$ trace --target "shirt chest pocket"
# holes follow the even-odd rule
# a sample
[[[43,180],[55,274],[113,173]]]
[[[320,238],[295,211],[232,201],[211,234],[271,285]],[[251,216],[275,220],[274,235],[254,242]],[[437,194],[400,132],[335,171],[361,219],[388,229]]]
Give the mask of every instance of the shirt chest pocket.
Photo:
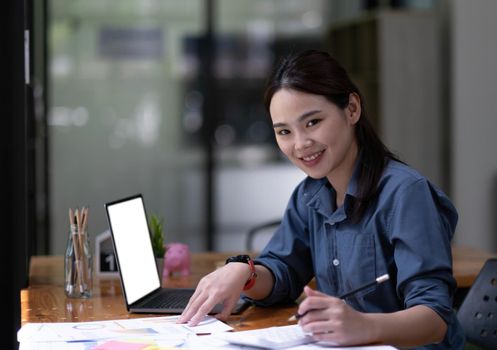
[[[341,294],[357,288],[376,279],[376,273],[375,244],[374,237],[369,234],[358,234],[354,232],[348,232],[347,231],[337,233],[336,238],[337,254],[340,265],[340,271],[339,275],[341,288]],[[364,295],[372,292],[377,286],[373,286],[353,296],[357,299]]]

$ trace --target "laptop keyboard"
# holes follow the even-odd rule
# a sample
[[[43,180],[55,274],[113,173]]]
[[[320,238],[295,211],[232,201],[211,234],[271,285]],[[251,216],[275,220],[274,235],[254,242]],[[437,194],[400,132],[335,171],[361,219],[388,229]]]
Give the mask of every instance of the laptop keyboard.
[[[151,299],[145,300],[139,304],[140,308],[144,306],[152,308],[184,308],[187,304],[191,295],[192,295],[192,291],[188,290],[176,290],[163,290]]]

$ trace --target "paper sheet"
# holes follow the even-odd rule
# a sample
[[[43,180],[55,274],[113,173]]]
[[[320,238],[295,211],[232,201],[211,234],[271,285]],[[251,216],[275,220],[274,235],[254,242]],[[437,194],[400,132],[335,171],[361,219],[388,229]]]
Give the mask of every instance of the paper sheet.
[[[245,349],[242,347],[230,344],[216,336],[216,333],[232,330],[233,328],[211,316],[207,316],[198,326],[190,327],[184,324],[176,324],[177,316],[156,317],[88,322],[64,323],[29,323],[23,326],[18,332],[19,350],[164,350],[177,349],[228,350]],[[287,349],[300,350],[334,349],[343,350],[392,350],[396,348],[387,346],[337,347],[331,347],[324,344],[315,343],[289,348]]]
[[[216,350],[235,350],[248,349],[250,348],[231,344],[214,335],[208,336],[191,337],[182,347],[189,349]],[[327,344],[313,343],[304,345],[286,348],[284,350],[327,350],[325,349],[334,350],[397,350],[396,348],[384,345],[374,346],[341,347],[334,347]]]
[[[18,332],[17,337],[19,342],[51,342],[84,341],[104,339],[143,338],[184,338],[189,334],[210,334],[227,331],[233,328],[211,316],[207,316],[196,327],[191,327],[184,324],[177,324],[176,321],[179,316],[165,316],[163,317],[155,317],[131,319],[85,322],[51,323],[29,323],[23,326]]]

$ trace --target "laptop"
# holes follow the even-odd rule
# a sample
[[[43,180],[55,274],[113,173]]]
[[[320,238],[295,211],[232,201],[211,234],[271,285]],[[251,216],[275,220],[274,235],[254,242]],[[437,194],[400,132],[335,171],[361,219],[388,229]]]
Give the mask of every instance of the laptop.
[[[139,194],[104,204],[110,230],[124,298],[128,312],[133,313],[166,313],[179,314],[184,310],[195,289],[191,288],[161,288],[161,281],[153,252],[151,238],[143,196]],[[248,303],[241,298],[231,313],[240,313]],[[223,305],[219,304],[214,307],[211,313],[217,313],[221,311]]]

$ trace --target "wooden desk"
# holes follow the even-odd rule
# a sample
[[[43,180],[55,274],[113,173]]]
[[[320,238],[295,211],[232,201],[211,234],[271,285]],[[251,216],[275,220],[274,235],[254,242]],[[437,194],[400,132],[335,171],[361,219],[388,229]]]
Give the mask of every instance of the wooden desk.
[[[95,277],[91,298],[87,299],[72,299],[65,296],[63,287],[64,265],[62,256],[35,256],[31,258],[29,277],[30,285],[21,291],[21,321],[22,325],[29,322],[71,322],[134,318],[153,316],[152,314],[129,314],[126,310],[119,279],[110,277],[102,278]],[[292,323],[287,322],[288,318],[297,310],[295,305],[266,308],[258,307],[251,307],[239,315],[232,315],[227,323],[237,330],[245,330],[278,325],[287,325]],[[176,276],[163,280],[163,287],[195,287],[202,277],[215,269],[219,263],[223,264],[227,257],[241,253],[196,253],[192,254],[192,275],[185,277]]]
[[[29,322],[69,322],[145,317],[143,314],[129,314],[126,310],[123,299],[119,279],[105,278],[94,278],[93,296],[88,299],[70,299],[65,296],[63,288],[63,258],[59,256],[36,256],[31,259],[29,279],[31,286],[21,291],[21,300],[22,324]],[[296,305],[266,308],[252,307],[240,315],[232,315],[227,323],[237,330],[242,330],[266,327],[273,325],[288,325],[287,319],[295,312]],[[453,247],[454,274],[460,289],[468,289],[471,285],[486,260],[497,255],[466,247]],[[173,277],[163,281],[164,287],[195,287],[202,276],[215,269],[217,264],[224,262],[227,257],[237,253],[195,253],[192,257],[192,275],[185,277]]]
[[[493,258],[497,258],[497,254],[494,254],[469,247],[453,247],[452,251],[453,255],[453,274],[457,281],[459,289],[469,289],[487,259]]]

